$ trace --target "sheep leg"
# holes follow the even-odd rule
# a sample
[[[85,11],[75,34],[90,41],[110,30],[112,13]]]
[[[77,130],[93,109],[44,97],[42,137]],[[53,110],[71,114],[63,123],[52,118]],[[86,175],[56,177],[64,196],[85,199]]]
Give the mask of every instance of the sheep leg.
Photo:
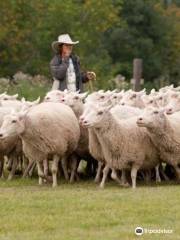
[[[180,169],[178,165],[174,166],[176,173],[176,177],[179,182],[180,180]]]
[[[23,171],[25,171],[29,164],[28,158],[23,154],[23,167],[25,170]]]
[[[21,155],[18,155],[18,167],[21,172],[23,172],[23,160]]]
[[[114,180],[119,184],[121,184],[121,180],[118,178],[117,173],[115,169],[112,169],[111,178]]]
[[[125,174],[125,170],[122,170],[122,173],[121,178],[120,180],[115,169],[112,169],[111,178],[114,180],[120,185],[124,187],[129,187],[129,183],[127,182]]]
[[[3,178],[4,178],[3,172],[4,164],[4,158],[1,154],[0,159],[0,177]]]
[[[79,176],[77,172],[75,172],[75,178],[77,182],[81,180],[80,179]]]
[[[147,184],[150,183],[151,179],[151,170],[146,170],[145,173],[145,181]]]
[[[27,177],[28,175],[28,174],[32,168],[32,166],[33,166],[35,162],[34,161],[30,161],[32,162],[28,162],[30,163],[27,165],[23,174],[23,178]]]
[[[12,170],[13,159],[12,156],[10,156],[6,159],[8,159],[7,164],[7,170],[10,171]]]
[[[159,164],[155,167],[156,177],[156,183],[161,182],[161,180],[159,172],[159,168],[160,164]]]
[[[61,161],[63,172],[66,180],[69,181],[69,177],[67,167],[67,160],[64,156]]]
[[[161,174],[165,181],[169,181],[170,180],[168,176],[165,174],[162,164],[160,164],[159,170]]]
[[[44,173],[47,178],[49,173],[49,168],[48,159],[46,159],[43,161]]]
[[[126,178],[126,170],[122,169],[121,172],[121,186],[125,187],[129,187],[130,186]]]
[[[72,156],[71,165],[71,170],[70,183],[73,183],[74,181],[75,175],[77,168],[77,158],[74,156]]]
[[[16,155],[15,158],[13,155],[12,159],[13,159],[11,172],[10,173],[8,177],[8,180],[11,180],[15,174],[16,169],[18,164],[18,160]]]
[[[58,155],[54,155],[53,157],[52,170],[53,183],[52,187],[56,187],[57,185],[57,176],[58,168],[59,156]]]
[[[108,165],[107,164],[103,170],[103,176],[102,180],[100,184],[100,188],[104,188],[106,179],[107,179],[107,175],[108,175],[110,169]]]
[[[39,185],[42,185],[43,183],[44,174],[42,164],[42,162],[37,161],[38,174],[39,178]]]
[[[34,170],[36,166],[36,162],[34,161],[31,168],[29,172],[29,177],[32,177],[33,173]]]
[[[98,163],[98,167],[95,179],[95,181],[94,179],[95,183],[99,183],[100,181],[101,174],[102,170],[103,164],[100,160]]]
[[[136,183],[137,171],[138,171],[137,167],[133,166],[131,170],[131,174],[132,184],[132,188],[135,189],[136,187]]]

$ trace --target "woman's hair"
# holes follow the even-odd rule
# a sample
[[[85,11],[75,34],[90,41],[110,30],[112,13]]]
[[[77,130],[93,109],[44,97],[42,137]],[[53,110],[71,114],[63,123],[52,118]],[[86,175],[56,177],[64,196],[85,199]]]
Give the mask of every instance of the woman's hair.
[[[58,46],[59,52],[58,50],[58,55],[60,53],[61,56],[62,54],[62,48],[63,44],[59,44]]]

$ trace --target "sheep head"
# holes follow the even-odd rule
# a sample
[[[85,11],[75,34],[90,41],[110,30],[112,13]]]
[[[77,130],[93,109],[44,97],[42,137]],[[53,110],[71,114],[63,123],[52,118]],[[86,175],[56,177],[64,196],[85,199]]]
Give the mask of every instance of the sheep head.
[[[16,113],[13,111],[12,113],[5,116],[1,127],[0,130],[0,139],[2,139],[13,136],[17,136],[23,133],[25,129],[25,125],[24,123],[26,112],[22,112]]]
[[[165,113],[165,109],[151,108],[146,108],[143,113],[143,114],[138,117],[137,121],[137,125],[140,127],[144,127],[154,129],[160,128],[164,126],[165,120],[166,118]]]

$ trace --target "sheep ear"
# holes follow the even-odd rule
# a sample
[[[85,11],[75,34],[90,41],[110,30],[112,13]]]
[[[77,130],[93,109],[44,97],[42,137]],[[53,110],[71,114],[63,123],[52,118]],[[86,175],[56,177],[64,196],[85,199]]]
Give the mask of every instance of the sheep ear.
[[[23,103],[27,102],[26,101],[24,97],[22,98],[21,99],[22,104]]]
[[[143,93],[146,93],[146,88],[144,88],[144,89],[139,92]]]
[[[18,94],[14,94],[16,95],[11,95],[13,96],[11,97],[16,99],[18,96]]]
[[[104,93],[104,90],[99,90],[98,93]]]
[[[6,95],[6,92],[5,92],[1,94],[0,93],[0,97],[4,97],[2,96]]]
[[[37,100],[36,100],[32,103],[36,104],[39,104],[40,100],[40,97],[38,97]]]
[[[71,92],[67,89],[66,89],[62,92],[66,94],[67,94]]]
[[[79,94],[79,95],[81,99],[85,99],[87,97],[88,93],[89,92],[87,92],[83,93]]]
[[[115,93],[118,93],[118,89],[115,89],[111,92]]]

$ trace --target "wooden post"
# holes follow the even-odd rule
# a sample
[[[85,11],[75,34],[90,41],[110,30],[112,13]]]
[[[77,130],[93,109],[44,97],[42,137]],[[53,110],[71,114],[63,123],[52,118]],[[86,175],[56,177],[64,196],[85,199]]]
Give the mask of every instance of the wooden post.
[[[138,91],[140,90],[140,86],[142,77],[142,59],[137,58],[133,60],[133,81],[134,79],[133,89],[134,91]]]

